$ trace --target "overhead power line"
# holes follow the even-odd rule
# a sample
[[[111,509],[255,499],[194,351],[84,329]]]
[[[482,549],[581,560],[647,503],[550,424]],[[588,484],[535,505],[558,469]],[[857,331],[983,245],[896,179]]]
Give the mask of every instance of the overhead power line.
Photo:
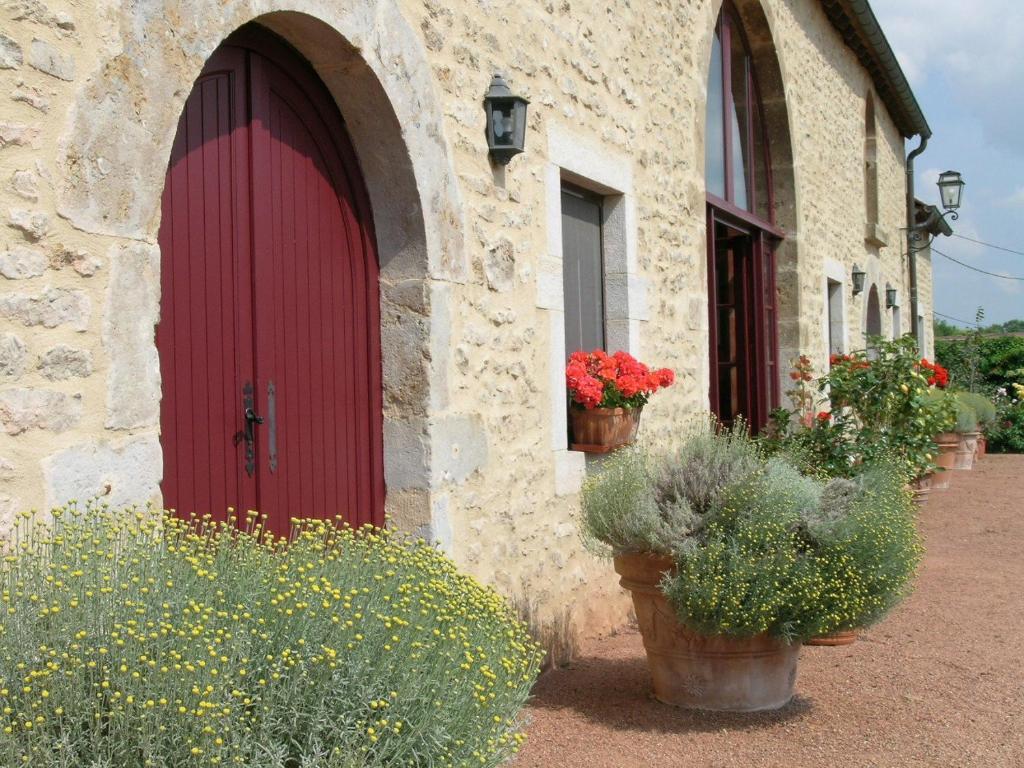
[[[1019,281],[1024,282],[1024,277],[1010,276],[984,270],[958,260],[934,248],[933,245],[931,251],[970,270],[987,275],[1008,280]]]
[[[1024,256],[1024,251],[1017,250],[992,244],[955,233],[953,233],[953,236],[973,243],[997,250],[1018,255]]]
[[[938,312],[933,310],[933,314],[944,319],[967,325],[973,326],[978,328],[982,327],[977,323],[960,319]]]

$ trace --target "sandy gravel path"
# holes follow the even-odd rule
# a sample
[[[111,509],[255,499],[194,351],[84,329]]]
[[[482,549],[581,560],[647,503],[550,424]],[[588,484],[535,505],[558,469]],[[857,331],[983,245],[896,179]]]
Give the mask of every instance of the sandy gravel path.
[[[949,492],[933,494],[920,519],[928,549],[914,595],[890,617],[847,648],[804,648],[801,653],[796,700],[783,710],[771,714],[727,715],[674,710],[652,700],[639,634],[631,630],[585,643],[572,667],[547,674],[538,683],[529,713],[528,741],[514,768],[552,767],[565,768],[785,766],[849,768],[923,766],[949,768],[1024,768],[1024,456],[992,456],[983,459],[972,472],[957,472]]]

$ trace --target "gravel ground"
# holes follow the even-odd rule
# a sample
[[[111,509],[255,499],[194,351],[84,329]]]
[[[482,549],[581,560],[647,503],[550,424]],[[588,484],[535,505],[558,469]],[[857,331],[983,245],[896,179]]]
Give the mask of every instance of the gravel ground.
[[[929,767],[964,768],[971,766],[1024,768],[1024,489],[1024,456],[989,455],[970,472],[957,472],[949,491],[933,493],[920,518],[927,549],[914,594],[887,619],[846,648],[803,648],[800,659],[796,699],[775,713],[731,714],[690,712],[661,705],[650,697],[648,675],[639,635],[632,630],[584,643],[576,661],[568,668],[549,673],[538,682],[529,711],[528,741],[513,768],[540,766],[603,768],[634,766],[696,767],[761,766]]]

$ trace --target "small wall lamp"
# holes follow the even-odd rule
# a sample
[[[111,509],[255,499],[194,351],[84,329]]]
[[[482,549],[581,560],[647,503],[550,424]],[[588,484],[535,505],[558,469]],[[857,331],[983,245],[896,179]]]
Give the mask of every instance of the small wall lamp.
[[[891,309],[898,306],[897,289],[888,284],[886,286],[886,308]]]
[[[514,95],[500,73],[495,73],[484,99],[486,118],[486,128],[489,154],[496,163],[507,165],[514,156],[524,151],[527,107],[528,99]]]
[[[857,295],[863,292],[865,283],[866,273],[856,264],[854,264],[851,275],[852,283],[853,295]]]

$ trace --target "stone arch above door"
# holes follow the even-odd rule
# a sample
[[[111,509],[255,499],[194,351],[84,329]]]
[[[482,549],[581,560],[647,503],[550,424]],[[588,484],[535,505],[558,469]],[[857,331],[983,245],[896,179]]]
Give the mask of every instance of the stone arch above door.
[[[414,525],[431,525],[430,491],[433,480],[428,412],[444,408],[447,402],[446,357],[433,341],[447,317],[447,283],[465,280],[462,212],[441,111],[422,44],[393,0],[326,3],[315,0],[246,0],[226,7],[201,0],[166,0],[113,12],[109,47],[73,106],[65,135],[58,210],[74,227],[97,237],[93,242],[134,254],[133,278],[119,281],[122,289],[145,288],[159,273],[159,252],[155,246],[164,176],[180,112],[206,59],[235,29],[254,21],[274,31],[307,58],[337,102],[356,151],[373,209],[380,266],[386,470],[389,513]],[[155,437],[159,422],[152,404],[160,399],[159,365],[152,337],[144,335],[132,349],[123,351],[109,343],[108,404],[125,394],[147,404],[141,416],[107,423],[108,429],[130,430],[135,437]],[[132,319],[141,328],[157,321],[158,302],[152,301],[148,316]],[[104,309],[104,324],[116,312],[109,306]],[[115,301],[113,276],[109,296]]]
[[[90,85],[81,91],[71,115],[65,143],[64,185],[60,192],[60,212],[77,228],[93,233],[153,242],[158,225],[163,174],[180,111],[207,57],[236,29],[253,20],[273,30],[301,52],[312,64],[339,104],[357,151],[375,208],[386,218],[401,222],[400,233],[381,226],[382,261],[395,277],[424,276],[460,281],[464,278],[461,211],[455,177],[443,131],[443,116],[422,46],[393,0],[358,0],[346,9],[310,0],[295,3],[278,0],[251,0],[234,5],[227,14],[223,6],[198,0],[175,2],[152,3],[149,16],[138,6],[123,12],[112,54],[101,62]]]

